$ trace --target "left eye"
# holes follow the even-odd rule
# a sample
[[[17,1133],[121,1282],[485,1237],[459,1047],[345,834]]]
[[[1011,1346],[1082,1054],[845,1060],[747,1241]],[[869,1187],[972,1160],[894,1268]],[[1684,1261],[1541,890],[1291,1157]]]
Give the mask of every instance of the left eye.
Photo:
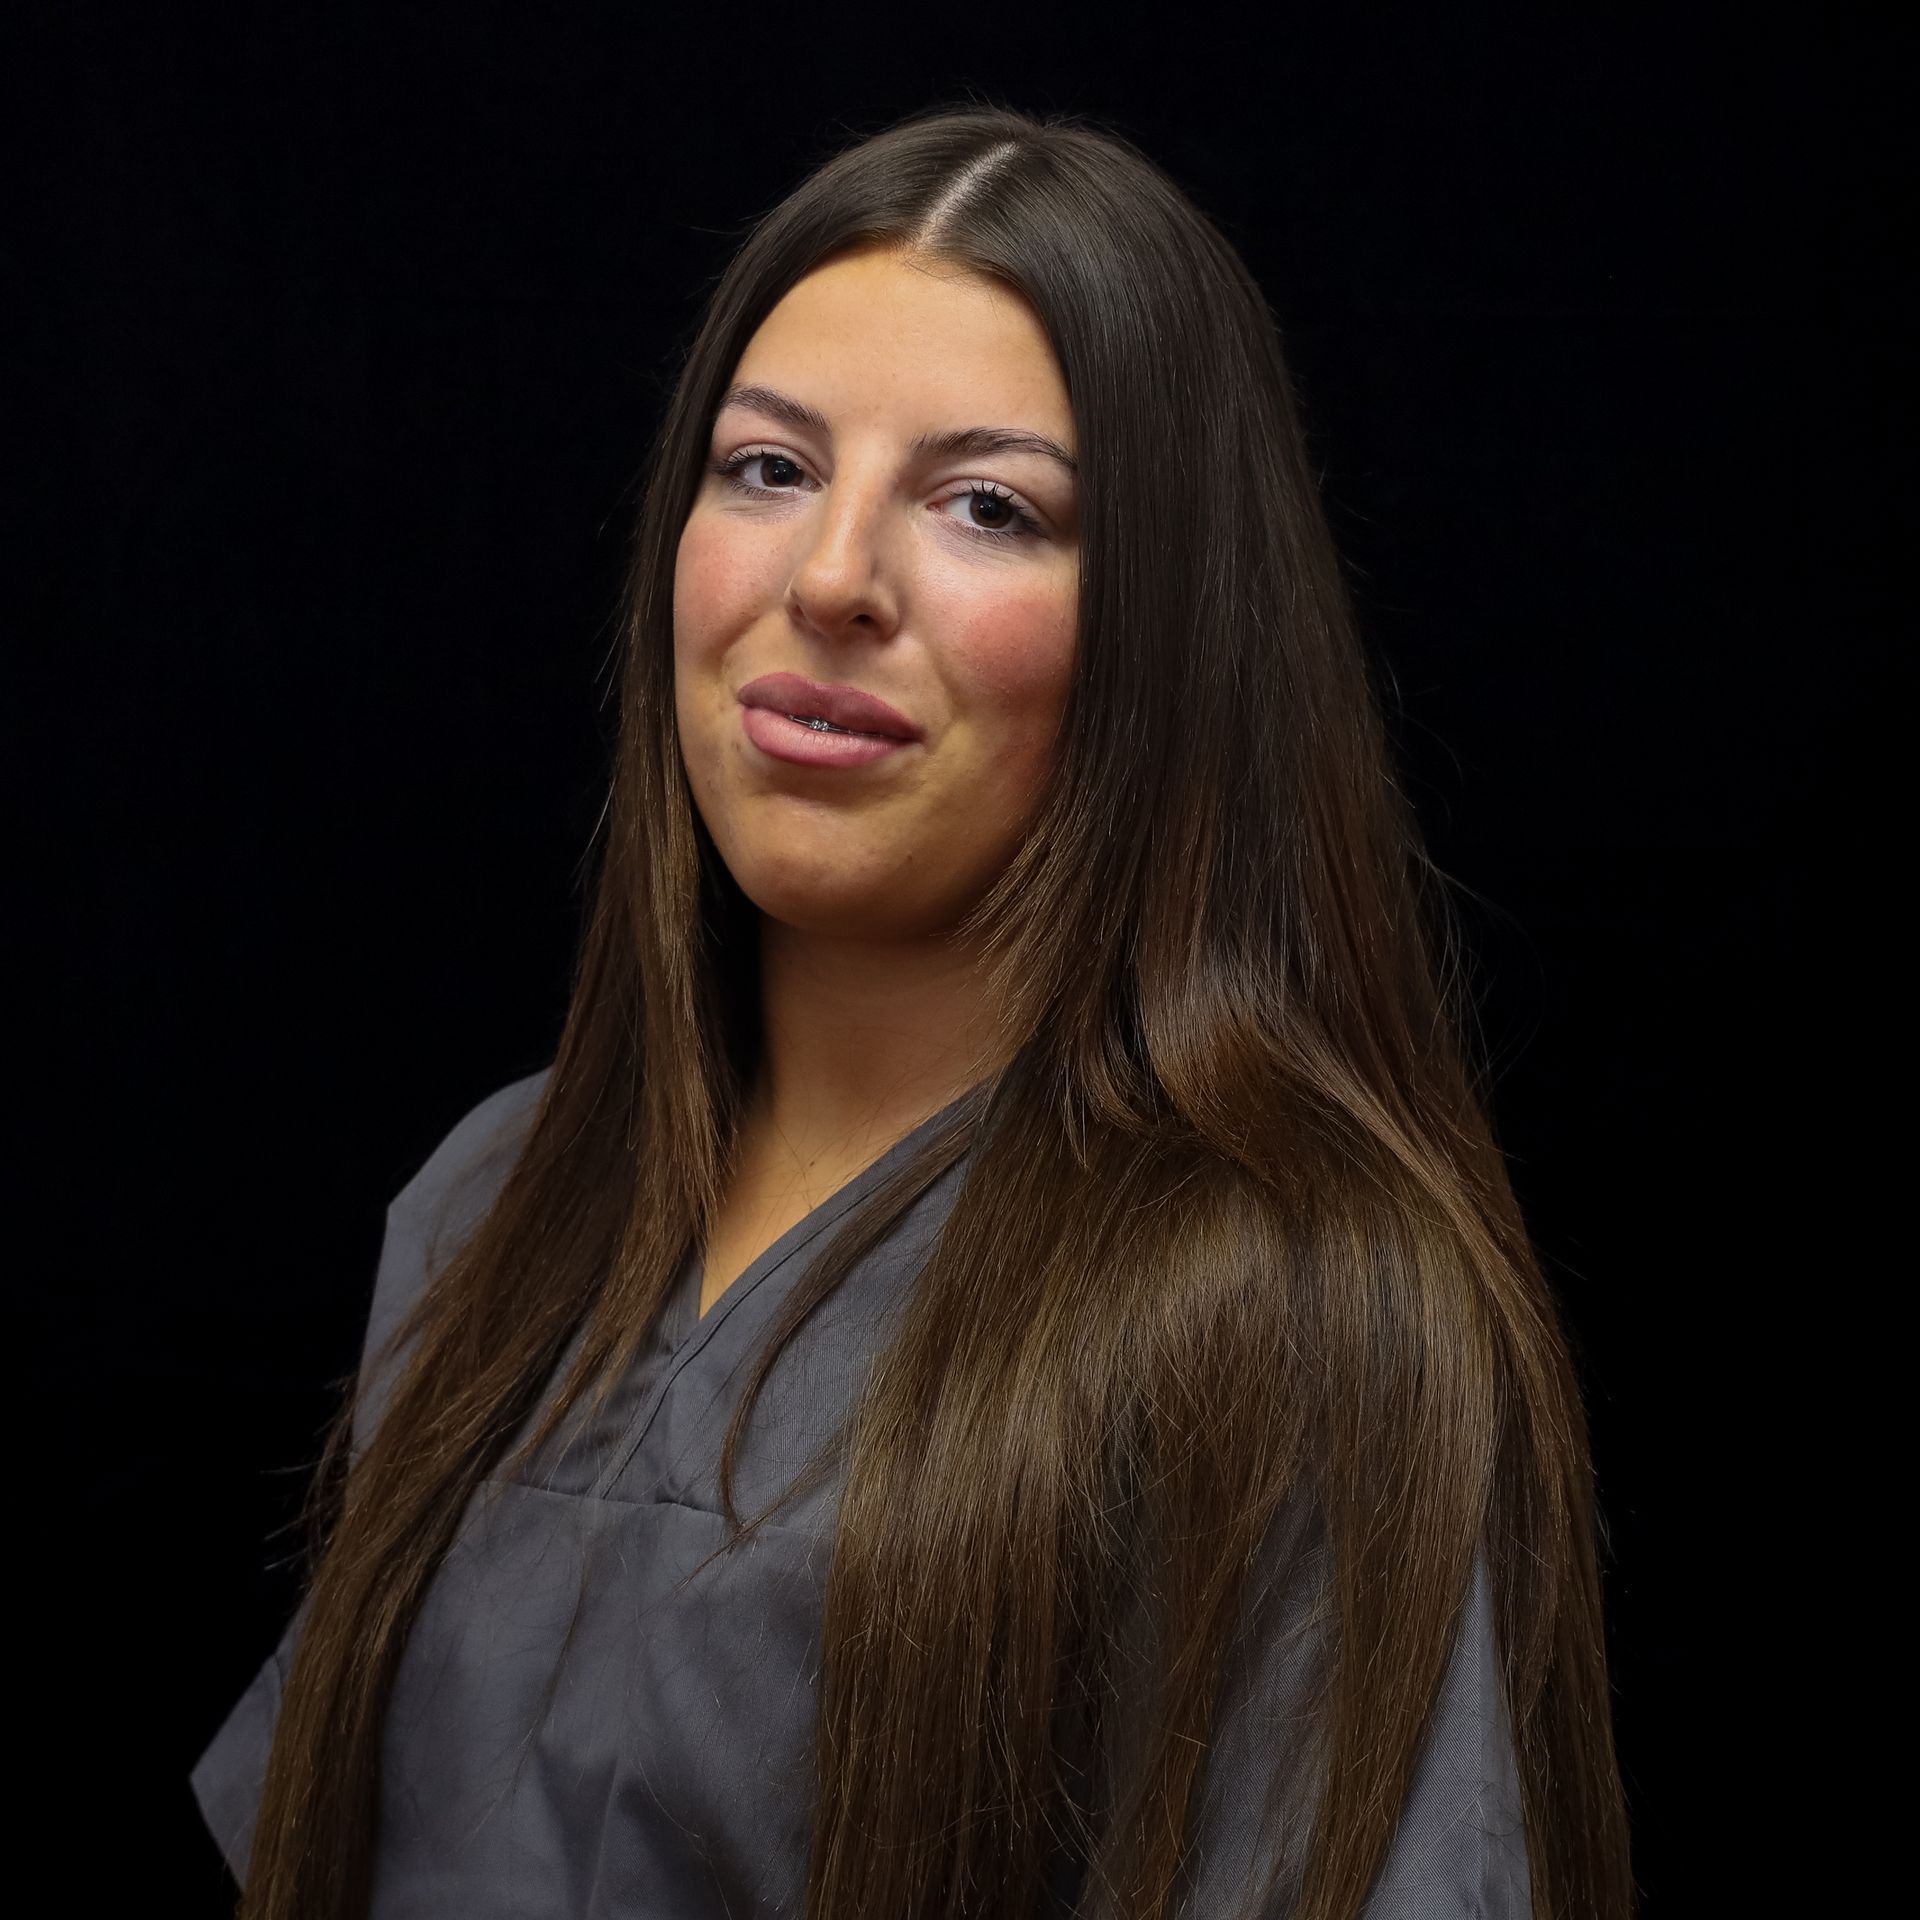
[[[1037,523],[1020,506],[1014,496],[987,483],[973,483],[966,492],[952,497],[943,505],[962,505],[972,512],[984,507],[989,512],[989,525],[985,528],[969,528],[1001,535],[1017,532],[1038,532]],[[992,516],[1005,516],[998,520]]]
[[[943,509],[961,504],[969,516],[959,522],[962,531],[979,538],[1003,541],[1023,539],[1041,532],[1040,522],[1010,491],[986,482],[973,482],[962,492],[949,496],[939,503]],[[795,491],[790,478],[803,472],[798,463],[788,456],[763,449],[747,449],[710,464],[710,470],[739,491],[753,497],[772,498]],[[762,462],[764,478],[774,484],[755,485],[742,478],[745,468]],[[989,522],[984,525],[970,516],[985,513]]]

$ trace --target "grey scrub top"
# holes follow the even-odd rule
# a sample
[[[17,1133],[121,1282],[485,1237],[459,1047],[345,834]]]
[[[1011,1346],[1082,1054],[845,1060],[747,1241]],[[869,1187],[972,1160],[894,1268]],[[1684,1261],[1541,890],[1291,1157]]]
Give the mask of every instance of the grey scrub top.
[[[609,1920],[613,1915],[694,1920],[801,1914],[811,1810],[808,1786],[819,1626],[836,1491],[831,1480],[683,1587],[676,1584],[724,1538],[716,1486],[719,1446],[748,1362],[816,1242],[941,1121],[936,1114],[779,1238],[699,1317],[699,1263],[689,1256],[651,1340],[603,1416],[583,1433],[570,1420],[520,1480],[483,1487],[429,1588],[399,1663],[384,1730],[373,1920]],[[1485,1562],[1480,1558],[1436,1713],[1366,1920],[1522,1920],[1531,1912],[1510,1729],[1498,1688]],[[736,1503],[748,1515],[772,1499],[845,1411],[956,1191],[964,1162],[944,1173],[797,1334],[772,1371],[736,1457]],[[512,1166],[547,1070],[502,1087],[464,1116],[390,1205],[362,1362],[375,1353],[411,1299],[479,1220]],[[1257,1728],[1261,1648],[1223,1701],[1196,1804],[1193,1863],[1179,1911],[1194,1920],[1225,1913],[1261,1866],[1256,1827],[1271,1766]],[[237,1878],[244,1877],[277,1704],[300,1621],[299,1611],[190,1774],[203,1817]],[[357,1452],[381,1409],[375,1380],[355,1432]]]

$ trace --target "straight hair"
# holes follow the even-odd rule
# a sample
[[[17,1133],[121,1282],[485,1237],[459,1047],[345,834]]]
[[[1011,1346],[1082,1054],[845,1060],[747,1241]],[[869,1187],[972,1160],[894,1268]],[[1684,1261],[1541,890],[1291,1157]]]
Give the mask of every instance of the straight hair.
[[[805,1911],[814,1920],[1036,1915],[1063,1854],[1089,1920],[1161,1920],[1173,1911],[1227,1659],[1244,1636],[1296,1621],[1313,1658],[1267,1793],[1274,1866],[1254,1911],[1355,1920],[1386,1855],[1481,1551],[1485,1552],[1538,1920],[1627,1920],[1634,1902],[1603,1639],[1599,1522],[1577,1369],[1491,1132],[1448,900],[1401,793],[1271,311],[1228,239],[1128,138],[1090,119],[970,103],[917,113],[829,157],[750,230],[708,299],[648,454],[623,610],[618,738],[562,1036],[524,1141],[485,1216],[438,1270],[382,1351],[395,1370],[380,1421],[355,1449],[370,1367],[342,1400],[312,1481],[306,1613],[279,1704],[241,1920],[361,1920],[371,1898],[384,1709],[409,1628],[472,1500],[531,1460],[575,1408],[610,1394],[716,1213],[759,1040],[757,915],[723,865],[690,797],[673,712],[672,576],[719,400],[752,334],[790,287],[844,250],[878,245],[1015,290],[1046,329],[1074,410],[1082,552],[1075,663],[1054,766],[1028,837],[961,931],[979,945],[1011,1053],[843,1222],[784,1303],[726,1433],[720,1478],[728,1551],[802,1492],[840,1480],[824,1606]],[[767,1510],[745,1521],[733,1502],[734,1450],[777,1353],[931,1181],[965,1156],[954,1203],[848,1421]]]

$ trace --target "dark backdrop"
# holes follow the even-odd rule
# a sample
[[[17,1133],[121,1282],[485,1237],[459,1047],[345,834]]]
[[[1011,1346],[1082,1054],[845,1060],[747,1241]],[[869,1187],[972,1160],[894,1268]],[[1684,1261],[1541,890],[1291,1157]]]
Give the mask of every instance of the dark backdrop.
[[[1788,1265],[1794,1175],[1774,1147],[1786,1075],[1808,1052],[1790,1017],[1838,935],[1853,955],[1831,1018],[1860,1017],[1864,928],[1846,862],[1888,705],[1875,691],[1892,609],[1866,562],[1889,521],[1871,458],[1894,343],[1874,192],[1885,161],[1870,58],[1838,20],[1764,11],[1488,21],[1461,9],[1305,9],[1215,33],[1199,16],[976,9],[798,16],[613,6],[532,17],[309,4],[191,11],[62,0],[9,14],[5,273],[17,737],[31,983],[16,1002],[17,1220],[27,1332],[30,1640],[21,1643],[47,1844],[98,1912],[226,1910],[222,1870],[191,1806],[186,1772],[293,1605],[287,1523],[337,1379],[356,1359],[386,1202],[469,1104],[551,1058],[607,759],[611,628],[640,453],[701,299],[748,221],[844,137],[965,92],[1106,116],[1170,170],[1240,245],[1278,315],[1414,796],[1466,915],[1503,1144],[1582,1353],[1607,1522],[1616,1715],[1650,1914],[1722,1911],[1729,1860],[1775,1853],[1704,1815],[1708,1786],[1740,1775],[1807,1576],[1804,1440],[1780,1369],[1818,1363],[1818,1312],[1781,1327],[1775,1286],[1847,1276]]]

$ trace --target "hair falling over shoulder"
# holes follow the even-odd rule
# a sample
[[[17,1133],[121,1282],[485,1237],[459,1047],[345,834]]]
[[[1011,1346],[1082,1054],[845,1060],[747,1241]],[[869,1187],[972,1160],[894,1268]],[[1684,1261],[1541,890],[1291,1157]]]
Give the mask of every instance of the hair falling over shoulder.
[[[395,1334],[407,1353],[378,1427],[356,1455],[344,1404],[314,1480],[308,1613],[282,1699],[241,1911],[245,1920],[359,1920],[370,1896],[382,1711],[411,1620],[476,1488],[494,1473],[580,1330],[577,1359],[516,1458],[619,1376],[715,1201],[757,1035],[749,913],[696,816],[675,740],[670,607],[674,560],[720,395],[752,332],[788,288],[842,247],[881,240],[1014,287],[1044,323],[1073,396],[1083,550],[1077,652],[1058,765],[1033,831],[975,919],[1019,1049],[979,1099],[851,1215],[786,1305],[727,1438],[729,1524],[733,1444],[780,1345],[933,1176],[968,1155],[956,1203],[842,1442],[788,1492],[845,1471],[824,1614],[807,1914],[814,1920],[1040,1914],[1046,1860],[1064,1845],[1082,1861],[1088,1920],[1169,1920],[1221,1665],[1251,1608],[1292,1587],[1325,1628],[1302,1752],[1273,1771],[1283,1881],[1255,1911],[1354,1920],[1382,1863],[1479,1548],[1487,1555],[1539,1920],[1627,1920],[1634,1903],[1601,1623],[1600,1534],[1580,1385],[1467,1059],[1446,898],[1403,802],[1269,307],[1226,238],[1128,139],[1083,119],[971,105],[919,113],[829,158],[751,229],[712,295],[656,434],[631,555],[616,761],[570,1002],[550,1079],[505,1189]]]

